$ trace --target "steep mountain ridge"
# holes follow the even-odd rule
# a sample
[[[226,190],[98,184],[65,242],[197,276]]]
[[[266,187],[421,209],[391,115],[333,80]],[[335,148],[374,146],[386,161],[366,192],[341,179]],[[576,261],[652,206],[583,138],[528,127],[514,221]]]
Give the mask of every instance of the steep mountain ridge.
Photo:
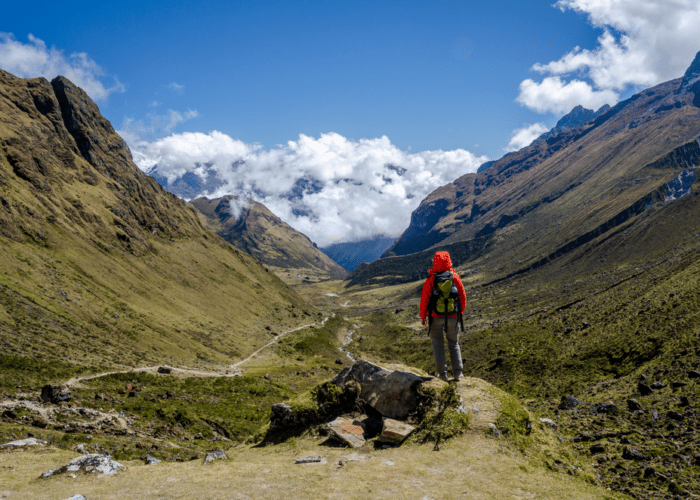
[[[430,194],[412,214],[411,224],[384,257],[405,259],[405,263],[383,259],[359,271],[366,277],[360,282],[380,282],[383,276],[393,276],[382,268],[414,267],[421,251],[431,252],[439,248],[470,248],[456,264],[483,264],[503,277],[570,250],[635,215],[647,208],[666,202],[664,192],[669,184],[684,171],[698,164],[697,138],[700,133],[700,111],[696,105],[695,72],[689,69],[684,78],[670,81],[645,90],[618,104],[592,121],[580,127],[534,143],[495,162],[484,172],[466,175]],[[357,273],[348,277],[357,285]],[[404,272],[404,281],[415,270]]]
[[[304,301],[252,258],[240,252],[201,226],[195,211],[135,167],[128,148],[86,93],[61,76],[50,82],[42,78],[22,79],[0,70],[0,259],[3,269],[0,281],[2,352],[14,355],[69,359],[80,364],[91,363],[124,364],[140,360],[179,360],[184,363],[227,362],[245,355],[270,338],[264,327],[273,319],[291,325],[299,323]],[[261,296],[275,307],[259,306]]]
[[[253,256],[265,265],[275,268],[283,279],[289,272],[320,275],[324,278],[343,279],[348,272],[340,266],[320,250],[316,246],[308,237],[297,231],[276,216],[262,204],[250,199],[228,195],[218,199],[197,198],[190,203],[206,217],[212,230],[241,250]]]
[[[381,236],[352,242],[336,243],[320,249],[327,255],[340,265],[349,271],[352,271],[364,262],[372,262],[380,257],[395,241],[395,237]]]

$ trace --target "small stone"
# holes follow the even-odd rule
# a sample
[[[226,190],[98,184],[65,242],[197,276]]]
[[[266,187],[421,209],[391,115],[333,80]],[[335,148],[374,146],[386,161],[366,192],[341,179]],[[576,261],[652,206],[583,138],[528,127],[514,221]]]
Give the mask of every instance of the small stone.
[[[538,420],[542,423],[547,427],[554,430],[557,429],[558,425],[555,422],[548,418],[541,418]]]
[[[364,430],[359,422],[350,420],[342,417],[339,417],[326,425],[331,434],[344,443],[354,448],[359,448],[365,444],[364,434]]]
[[[672,382],[671,385],[672,390],[674,390],[674,391],[678,389],[686,386],[688,384],[685,382]]]
[[[145,464],[148,465],[159,463],[161,462],[161,460],[149,454],[147,454],[145,460]]]
[[[216,460],[224,460],[228,459],[227,455],[221,450],[217,450],[209,452],[208,452],[204,460],[204,465],[205,465]]]
[[[630,412],[639,411],[643,410],[643,408],[641,404],[635,399],[628,399],[627,402],[628,408]]]
[[[667,411],[667,416],[672,419],[680,422],[684,420],[684,415],[678,413],[674,411],[669,411],[668,413]]]
[[[379,441],[400,444],[415,430],[415,427],[405,423],[389,418],[384,418],[382,430],[378,438]]]
[[[667,386],[662,383],[657,381],[657,382],[652,383],[650,387],[654,390],[658,390],[662,389],[666,387]]]
[[[295,460],[295,464],[319,463],[323,460],[323,456],[307,456],[305,457],[301,457]]]
[[[625,446],[622,454],[622,458],[628,460],[645,460],[646,458],[641,451],[635,448],[632,448]]]
[[[690,404],[689,398],[686,396],[681,396],[680,401],[680,406],[685,407],[689,406]]]
[[[597,411],[600,413],[614,414],[618,412],[618,407],[611,401],[609,401],[602,404],[597,407]]]
[[[659,419],[659,415],[657,410],[654,409],[652,412],[652,424],[656,423]]]
[[[689,370],[688,377],[691,379],[695,379],[700,378],[700,371],[696,370],[691,370],[690,372]]]
[[[646,479],[650,477],[656,477],[657,474],[655,469],[651,466],[647,466],[644,470],[644,472],[643,477]]]
[[[172,370],[171,368],[163,366],[161,366],[157,369],[157,373],[162,374],[171,374]]]
[[[343,363],[341,359],[336,359],[335,362],[335,364],[339,365],[343,365]]]
[[[269,374],[265,374],[264,379],[269,380],[271,380],[271,376]]]
[[[77,494],[73,496],[66,499],[64,500],[88,500],[83,495]]]
[[[495,437],[500,437],[501,435],[501,434],[497,427],[494,423],[489,423],[489,426],[490,430]]]
[[[558,407],[561,410],[568,410],[573,408],[579,405],[579,401],[572,395],[562,396],[561,401]]]
[[[592,454],[596,454],[603,453],[607,450],[605,448],[601,443],[597,443],[592,445],[589,449],[590,453]]]
[[[649,386],[645,384],[640,382],[637,387],[638,388],[638,392],[643,396],[649,395],[653,393],[653,390]]]
[[[55,404],[72,399],[72,396],[69,389],[67,387],[48,384],[42,388],[41,395],[41,400],[45,403],[51,403]]]

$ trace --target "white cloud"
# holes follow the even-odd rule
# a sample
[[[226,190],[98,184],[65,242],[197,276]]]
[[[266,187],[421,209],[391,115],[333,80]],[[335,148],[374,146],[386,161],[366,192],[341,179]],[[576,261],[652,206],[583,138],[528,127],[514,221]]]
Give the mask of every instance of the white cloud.
[[[514,130],[508,145],[504,150],[510,152],[519,150],[529,145],[538,137],[550,129],[543,123],[534,123],[536,124],[527,125],[521,128]]]
[[[560,0],[554,5],[563,11],[570,9],[587,16],[592,25],[603,30],[596,48],[589,50],[576,47],[559,59],[545,64],[534,64],[533,69],[547,76],[539,83],[529,79],[522,82],[517,101],[539,112],[565,113],[578,104],[595,109],[605,103],[614,104],[625,89],[649,86],[682,76],[700,48],[700,3],[695,0]]]
[[[301,134],[298,140],[267,150],[256,144],[248,144],[217,131],[208,134],[198,133],[175,134],[150,142],[130,143],[136,163],[148,173],[157,165],[159,175],[167,177],[171,182],[190,171],[200,176],[214,175],[224,184],[212,192],[200,193],[212,198],[231,194],[251,198],[266,205],[272,212],[322,246],[335,242],[350,241],[382,234],[397,236],[408,226],[411,213],[431,191],[452,181],[466,173],[473,172],[487,159],[463,150],[410,153],[395,147],[386,136],[373,139],[350,140],[336,133],[322,134],[318,139]]]
[[[198,116],[197,110],[188,110],[182,113],[173,110],[169,110],[163,115],[147,114],[147,121],[130,118],[125,118],[118,132],[128,143],[136,145],[141,143],[155,140],[171,133],[178,124]],[[159,104],[154,101],[149,107],[154,107]]]
[[[185,86],[179,84],[175,82],[171,82],[168,86],[168,88],[174,92],[174,93],[182,95],[184,92]]]
[[[97,101],[105,101],[112,92],[125,92],[125,87],[114,77],[114,86],[107,88],[100,80],[105,74],[101,67],[84,52],[76,53],[66,56],[63,51],[54,47],[48,48],[44,42],[30,34],[28,35],[29,43],[25,44],[17,41],[11,33],[0,33],[0,67],[16,76],[24,78],[30,78],[42,76],[50,80],[57,76],[62,75],[87,92],[90,97]]]

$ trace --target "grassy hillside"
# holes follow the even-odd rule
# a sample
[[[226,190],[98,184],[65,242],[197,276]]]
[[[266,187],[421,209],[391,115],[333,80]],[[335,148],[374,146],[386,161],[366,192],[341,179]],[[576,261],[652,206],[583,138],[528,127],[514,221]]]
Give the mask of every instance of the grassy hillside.
[[[264,205],[249,199],[242,199],[229,195],[218,199],[197,198],[190,203],[205,216],[203,224],[221,236],[227,241],[239,249],[250,254],[275,271],[280,278],[289,283],[298,283],[305,279],[314,281],[330,279],[343,279],[348,272],[322,252],[309,238],[295,230],[272,213]],[[231,203],[235,207],[236,217],[232,211]]]
[[[50,83],[43,78],[24,80],[0,71],[0,301],[0,350],[9,355],[66,361],[78,365],[102,365],[164,362],[190,364],[231,363],[270,340],[268,325],[291,326],[310,321],[301,299],[253,258],[237,250],[200,225],[196,212],[134,166],[127,146],[83,91],[61,77]]]

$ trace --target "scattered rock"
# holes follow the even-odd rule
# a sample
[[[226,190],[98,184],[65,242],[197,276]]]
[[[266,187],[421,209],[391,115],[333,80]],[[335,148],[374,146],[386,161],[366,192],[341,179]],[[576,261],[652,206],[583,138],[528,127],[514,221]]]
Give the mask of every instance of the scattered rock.
[[[489,423],[489,428],[492,434],[496,437],[500,437],[501,435],[501,434],[497,427],[494,423]]]
[[[341,359],[336,359],[335,362],[335,364],[339,365],[343,365],[343,363]]]
[[[339,417],[326,425],[331,434],[342,442],[354,448],[359,448],[365,444],[364,433],[363,427],[357,422],[341,417]]]
[[[608,401],[598,406],[596,410],[600,413],[615,414],[618,412],[618,408],[612,401]]]
[[[161,366],[157,369],[157,373],[162,374],[171,374],[172,370],[171,368],[163,366]]]
[[[0,449],[22,449],[33,446],[41,446],[49,444],[45,441],[34,438],[25,438],[27,439],[18,440],[10,442],[0,445]]]
[[[691,370],[690,372],[689,370],[688,377],[691,379],[695,379],[700,378],[700,371],[696,370]]]
[[[159,463],[161,462],[161,460],[154,457],[149,454],[147,454],[145,460],[145,464],[148,465]]]
[[[349,369],[345,369],[332,380],[342,388],[350,379],[355,379],[361,386],[360,398],[375,409],[385,417],[396,419],[403,419],[417,407],[418,401],[417,387],[424,381],[421,377],[407,372],[395,371],[391,372],[372,363],[362,360],[353,364]]]
[[[668,413],[667,411],[667,416],[672,419],[680,422],[684,420],[685,416],[674,411],[669,411]]]
[[[227,455],[221,450],[217,450],[209,452],[208,452],[204,460],[204,465],[205,465],[216,460],[224,460],[228,459]]]
[[[269,380],[271,380],[271,376],[269,374],[265,374],[264,379]]]
[[[654,409],[652,412],[652,424],[656,423],[659,419],[659,415],[657,410]]]
[[[635,399],[628,399],[627,402],[628,408],[630,412],[639,411],[643,410],[643,408],[641,404]]]
[[[650,477],[656,477],[657,475],[656,471],[653,467],[649,466],[647,466],[644,470],[644,472],[643,477],[646,479]]]
[[[672,382],[671,385],[672,390],[674,390],[674,391],[678,389],[686,386],[688,384],[685,382]]]
[[[545,425],[547,427],[554,430],[558,427],[556,423],[550,419],[548,418],[540,418],[539,421]]]
[[[658,390],[662,389],[666,387],[667,386],[662,383],[657,381],[657,382],[652,383],[650,387],[654,390]]]
[[[79,494],[78,494],[76,495],[75,495],[64,500],[88,500],[83,495]]]
[[[54,469],[48,471],[42,474],[42,477],[47,478],[58,474],[67,473],[74,473],[78,472],[95,474],[110,475],[114,475],[124,466],[113,460],[109,454],[89,454],[71,460],[67,465]]]
[[[404,311],[404,309],[402,308],[397,308],[394,313],[394,314],[398,314]]]
[[[319,463],[323,460],[323,456],[308,456],[306,457],[301,457],[295,460],[295,464]]]
[[[44,403],[51,403],[55,404],[72,399],[72,395],[67,387],[48,384],[42,388],[41,394],[41,398]]]
[[[414,426],[388,418],[383,418],[383,427],[378,439],[379,441],[400,444],[415,430]]]
[[[632,448],[625,446],[622,454],[622,458],[628,460],[645,460],[646,458],[641,451],[635,448]]]
[[[579,405],[579,401],[572,395],[562,396],[561,401],[558,407],[561,410],[568,410],[573,408]]]
[[[17,418],[17,414],[11,409],[7,409],[2,412],[2,417],[8,419],[13,420]]]
[[[638,392],[643,396],[649,395],[653,393],[653,390],[647,385],[641,382],[639,383],[638,384]]]
[[[607,450],[605,448],[601,443],[597,443],[592,445],[589,449],[591,454],[596,454],[603,453]]]
[[[689,398],[686,396],[681,396],[680,401],[680,406],[685,407],[689,406],[690,404]]]

